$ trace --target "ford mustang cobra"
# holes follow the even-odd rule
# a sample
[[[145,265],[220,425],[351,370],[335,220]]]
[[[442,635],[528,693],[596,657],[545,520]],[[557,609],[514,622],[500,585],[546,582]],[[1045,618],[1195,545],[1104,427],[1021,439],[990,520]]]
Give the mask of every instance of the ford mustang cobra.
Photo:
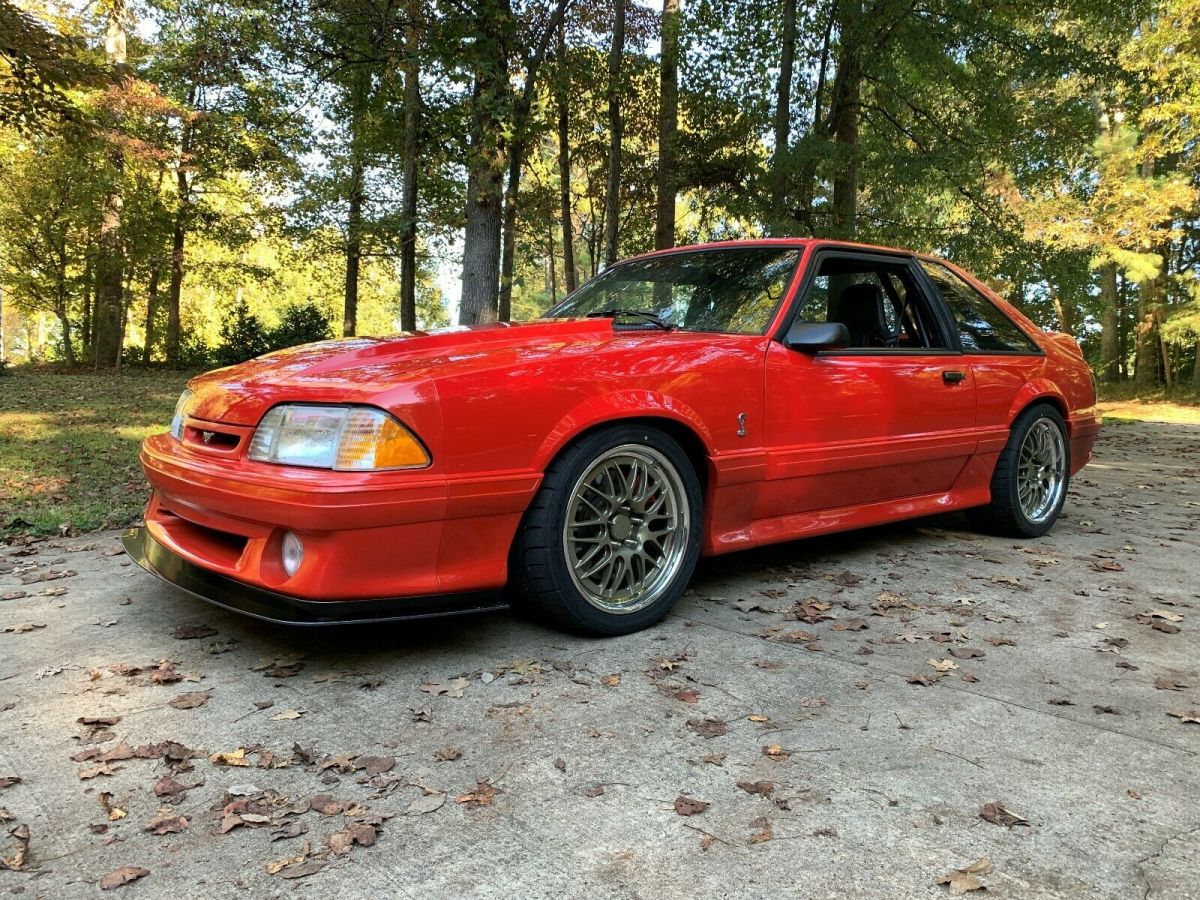
[[[962,508],[981,527],[1018,538],[1045,534],[1062,510],[1070,477],[1088,461],[1100,426],[1091,372],[1071,337],[1042,331],[977,280],[939,259],[885,248],[791,239],[705,245],[650,254],[611,267],[534,322],[326,342],[282,351],[194,378],[179,400],[169,432],[147,438],[140,457],[153,490],[142,527],[127,532],[124,544],[141,566],[214,603],[277,622],[322,623],[401,618],[496,607],[512,596],[564,628],[603,636],[639,630],[665,616],[687,585],[699,556]]]

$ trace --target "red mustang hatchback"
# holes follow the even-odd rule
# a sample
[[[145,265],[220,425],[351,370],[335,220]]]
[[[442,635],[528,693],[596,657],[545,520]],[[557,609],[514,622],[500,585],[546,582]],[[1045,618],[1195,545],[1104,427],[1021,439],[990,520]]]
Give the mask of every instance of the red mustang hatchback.
[[[559,625],[584,633],[614,635],[642,629],[666,615],[688,583],[699,556],[964,508],[979,525],[1010,536],[1041,536],[1060,515],[1070,477],[1088,461],[1100,426],[1091,374],[1072,338],[1042,331],[977,281],[938,259],[890,249],[806,240],[763,240],[684,248],[639,257],[611,267],[536,321],[314,344],[273,354],[193,379],[179,401],[170,432],[147,438],[140,457],[154,491],[142,526],[127,533],[124,545],[140,564],[175,585],[223,606],[273,621],[306,624],[406,618],[503,606],[504,587]]]

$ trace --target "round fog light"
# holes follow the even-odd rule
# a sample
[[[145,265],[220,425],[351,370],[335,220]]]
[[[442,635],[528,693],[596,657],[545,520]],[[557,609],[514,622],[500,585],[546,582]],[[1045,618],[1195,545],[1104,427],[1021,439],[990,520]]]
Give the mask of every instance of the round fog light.
[[[294,576],[303,561],[303,545],[299,537],[289,531],[284,534],[282,541],[282,566],[289,577]]]

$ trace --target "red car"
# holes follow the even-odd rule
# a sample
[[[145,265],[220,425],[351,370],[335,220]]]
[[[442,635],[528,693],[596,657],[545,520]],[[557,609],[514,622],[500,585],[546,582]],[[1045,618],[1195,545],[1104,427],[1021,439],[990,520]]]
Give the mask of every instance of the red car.
[[[706,245],[641,256],[609,268],[536,321],[312,344],[193,378],[179,401],[170,432],[147,438],[140,457],[153,490],[142,527],[127,532],[125,547],[142,566],[206,600],[271,621],[308,624],[404,618],[499,607],[512,595],[563,627],[600,636],[633,632],[664,617],[685,588],[700,556],[964,508],[980,526],[1011,536],[1041,536],[1060,515],[1070,477],[1089,460],[1100,425],[1092,376],[1074,339],[1040,330],[981,283],[941,260],[892,249],[787,238]]]

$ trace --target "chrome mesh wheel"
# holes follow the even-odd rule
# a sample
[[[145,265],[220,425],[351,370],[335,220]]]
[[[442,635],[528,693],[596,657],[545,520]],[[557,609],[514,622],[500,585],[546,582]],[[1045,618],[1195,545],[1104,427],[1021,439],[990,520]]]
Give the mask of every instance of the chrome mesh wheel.
[[[1031,426],[1020,447],[1017,474],[1017,492],[1021,511],[1031,523],[1040,524],[1046,521],[1057,509],[1066,481],[1066,452],[1064,438],[1061,430],[1051,419],[1041,418]]]
[[[685,558],[690,526],[688,499],[680,474],[670,460],[654,448],[638,444],[626,444],[612,448],[596,459],[576,482],[569,497],[563,529],[563,546],[572,580],[588,603],[606,612],[620,614],[633,613],[650,605],[668,588]]]

